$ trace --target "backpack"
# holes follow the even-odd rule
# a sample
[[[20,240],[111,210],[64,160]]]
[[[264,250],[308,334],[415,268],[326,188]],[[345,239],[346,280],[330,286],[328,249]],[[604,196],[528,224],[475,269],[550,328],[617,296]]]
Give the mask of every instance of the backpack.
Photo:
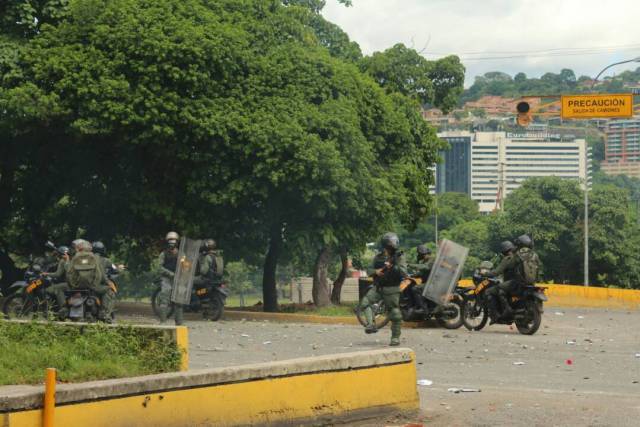
[[[69,286],[73,289],[84,288],[91,289],[96,287],[102,283],[104,276],[99,260],[93,253],[87,252],[79,252],[69,261],[68,278]]]
[[[535,283],[538,279],[540,260],[535,252],[527,248],[523,248],[516,253],[521,262],[521,275],[524,280],[526,284],[530,285]]]
[[[214,259],[216,266],[216,273],[219,277],[223,277],[224,267],[223,258],[221,254],[218,252],[214,252],[212,255]]]

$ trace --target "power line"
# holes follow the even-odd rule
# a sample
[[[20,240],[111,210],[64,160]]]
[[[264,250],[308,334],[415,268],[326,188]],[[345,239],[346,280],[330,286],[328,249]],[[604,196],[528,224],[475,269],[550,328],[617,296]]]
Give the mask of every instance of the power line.
[[[587,52],[575,52],[561,53],[541,55],[529,55],[525,54],[521,55],[497,56],[477,57],[466,57],[462,56],[460,59],[467,62],[472,61],[480,61],[495,60],[525,58],[538,58],[576,56],[599,55],[609,53],[615,53],[620,51],[618,50],[609,50],[611,51]],[[635,51],[640,53],[640,48],[636,48]]]
[[[547,48],[549,49],[529,50],[507,51],[482,51],[458,52],[459,55],[494,55],[517,54],[519,55],[561,51],[580,51],[589,50],[627,49],[640,48],[640,44],[636,43],[632,44],[619,45],[605,46],[577,47]],[[439,55],[447,55],[452,53],[438,52],[428,52],[424,54]]]

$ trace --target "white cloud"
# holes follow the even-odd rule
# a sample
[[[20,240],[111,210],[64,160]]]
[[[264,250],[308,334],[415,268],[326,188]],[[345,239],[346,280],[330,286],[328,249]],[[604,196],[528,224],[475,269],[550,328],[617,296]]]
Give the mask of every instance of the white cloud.
[[[429,41],[425,54],[429,59],[445,53],[460,55],[467,69],[467,84],[472,83],[474,77],[489,71],[499,70],[514,74],[522,70],[530,76],[539,76],[547,71],[558,72],[563,68],[571,68],[579,75],[594,75],[605,66],[615,62],[640,56],[640,1],[636,0],[368,0],[353,0],[353,7],[346,8],[333,0],[328,0],[323,16],[341,27],[359,44],[365,54],[385,49],[399,42],[420,50]],[[558,56],[540,56],[530,53],[524,58],[470,61],[472,57],[489,55],[469,55],[464,52],[528,52],[539,50],[593,47],[615,47],[589,55],[567,55],[565,51],[557,51]],[[609,74],[640,66],[632,63],[613,68]]]

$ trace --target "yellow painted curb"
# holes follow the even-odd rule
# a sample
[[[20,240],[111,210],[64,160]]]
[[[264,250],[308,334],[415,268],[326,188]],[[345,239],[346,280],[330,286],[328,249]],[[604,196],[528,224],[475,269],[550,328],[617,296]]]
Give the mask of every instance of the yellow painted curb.
[[[390,349],[331,355],[252,365],[90,383],[61,385],[57,395],[60,399],[55,415],[56,425],[67,427],[101,427],[209,425],[213,426],[305,424],[350,419],[356,416],[373,416],[396,411],[413,411],[419,409],[415,356],[410,349]],[[0,420],[3,427],[33,427],[42,425],[41,387],[34,387],[23,396],[14,396],[0,405]]]
[[[180,371],[189,371],[189,347],[188,328],[185,326],[177,326],[175,330],[175,334],[176,344],[178,348],[181,352],[181,356]]]

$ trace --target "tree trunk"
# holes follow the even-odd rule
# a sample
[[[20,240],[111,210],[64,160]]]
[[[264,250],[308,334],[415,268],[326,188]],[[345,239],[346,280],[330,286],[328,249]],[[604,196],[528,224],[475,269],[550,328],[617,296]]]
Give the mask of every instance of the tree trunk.
[[[279,224],[272,227],[270,235],[269,248],[265,258],[263,273],[263,295],[264,303],[263,310],[266,312],[278,312],[278,299],[276,283],[276,274],[278,258],[280,253],[282,242],[282,226]]]
[[[0,270],[2,273],[2,277],[0,280],[0,289],[5,289],[9,286],[14,282],[21,279],[23,274],[22,270],[16,267],[14,262],[4,250],[0,249]]]
[[[346,278],[349,266],[348,256],[347,251],[343,249],[340,252],[341,265],[341,269],[339,274],[336,280],[334,281],[331,296],[331,302],[336,305],[339,305],[341,302],[341,293],[342,287]]]
[[[328,267],[331,255],[331,252],[329,248],[325,246],[320,251],[314,265],[313,280],[312,295],[314,304],[318,307],[324,307],[330,305],[330,300],[328,280]]]

